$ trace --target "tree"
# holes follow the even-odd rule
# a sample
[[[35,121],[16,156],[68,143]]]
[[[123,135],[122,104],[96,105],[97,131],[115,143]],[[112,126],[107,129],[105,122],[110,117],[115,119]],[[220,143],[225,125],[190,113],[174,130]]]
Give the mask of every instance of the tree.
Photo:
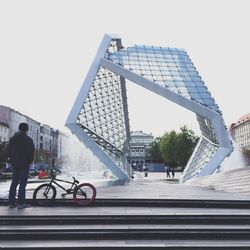
[[[178,166],[181,166],[183,170],[184,169],[198,141],[198,137],[196,136],[195,135],[193,131],[189,129],[185,126],[184,126],[180,128],[181,132],[177,134],[174,130],[170,132],[165,133],[162,138],[160,142],[160,149],[161,155],[164,161],[169,165],[174,168]]]
[[[160,143],[160,149],[161,155],[163,159],[166,163],[172,167],[177,167],[178,165],[178,153],[177,151],[178,147],[177,143],[178,141],[177,137],[178,139],[177,133],[173,130],[170,132],[168,132],[164,134]]]
[[[0,169],[1,169],[3,168],[5,163],[7,160],[7,148],[8,144],[5,142],[0,142]]]
[[[163,161],[160,150],[160,145],[161,137],[156,137],[158,138],[155,138],[154,142],[150,145],[150,149],[149,152],[150,150],[151,160],[154,162],[163,162]]]
[[[178,134],[178,158],[179,160],[178,164],[184,169],[195,147],[198,142],[199,138],[196,136],[195,135],[193,131],[189,129],[185,126],[181,127],[181,133]]]

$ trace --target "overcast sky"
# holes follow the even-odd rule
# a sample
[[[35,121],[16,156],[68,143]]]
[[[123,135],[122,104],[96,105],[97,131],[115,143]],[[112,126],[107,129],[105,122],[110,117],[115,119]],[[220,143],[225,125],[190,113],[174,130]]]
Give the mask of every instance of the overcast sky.
[[[250,57],[249,14],[250,1],[238,0],[202,0],[169,0],[91,0],[87,1],[61,0],[16,0],[0,0],[0,104],[9,106],[23,113],[40,122],[48,124],[55,128],[65,130],[64,124],[104,34],[109,33],[116,33],[121,36],[124,47],[139,44],[185,48],[223,113],[227,125],[237,121],[239,117],[249,112]],[[187,111],[164,99],[128,82],[128,98],[131,130],[143,130],[157,136],[186,124],[194,130],[198,130],[198,125],[193,113]]]

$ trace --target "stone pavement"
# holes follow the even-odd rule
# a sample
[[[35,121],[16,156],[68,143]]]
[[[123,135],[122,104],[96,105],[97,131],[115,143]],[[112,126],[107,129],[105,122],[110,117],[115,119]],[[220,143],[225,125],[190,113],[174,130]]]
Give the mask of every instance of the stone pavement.
[[[188,185],[198,186],[213,190],[229,192],[229,193],[233,193],[250,195],[250,167],[243,167],[245,168],[240,168],[227,171],[220,173],[215,174],[191,180],[186,183]]]
[[[201,200],[221,200],[250,201],[250,195],[237,194],[227,193],[223,191],[217,191],[211,190],[201,187],[186,185],[177,183],[178,179],[166,179],[164,174],[149,174],[149,178],[139,178],[127,184],[118,186],[107,186],[97,187],[97,199],[133,199],[137,200],[144,199],[163,199],[161,200],[171,199],[182,200],[180,199]],[[236,209],[227,210],[223,209],[189,208],[173,207],[160,207],[156,208],[148,207],[133,208],[125,207],[68,207],[33,207],[22,210],[10,209],[6,206],[0,206],[0,215],[10,215],[21,214],[25,215],[32,214],[76,214],[80,213],[87,214],[101,214],[106,213],[110,214],[114,213],[118,213],[122,214],[127,213],[153,213],[153,209],[157,213],[168,213],[172,214],[179,213],[205,213],[207,212],[212,213],[214,212],[219,213],[232,212]],[[250,214],[250,210],[243,208],[241,212],[238,208],[237,212],[248,213]],[[31,198],[34,190],[29,190],[26,197]],[[59,200],[61,195],[56,195]]]
[[[181,174],[177,172],[176,179],[171,178],[167,179],[165,173],[149,173],[148,177],[143,177],[143,175],[139,178],[135,179],[126,185],[121,186],[117,186],[101,187],[97,188],[97,198],[121,198],[140,199],[144,198],[153,199],[194,199],[229,200],[250,200],[250,194],[246,194],[228,193],[221,190],[214,190],[210,188],[206,187],[202,187],[183,184],[178,183],[178,178]]]
[[[97,189],[97,198],[101,199],[104,198],[109,198],[116,199],[114,198],[143,199],[209,199],[220,200],[218,199],[227,200],[250,200],[250,194],[236,193],[232,193],[226,192],[222,190],[214,190],[207,186],[203,186],[182,184],[178,183],[178,178],[180,177],[180,173],[177,173],[175,179],[171,178],[166,178],[166,173],[149,173],[148,177],[144,177],[143,173],[138,173],[135,179],[129,182],[122,185],[112,185],[112,180],[107,187],[107,182],[93,182]],[[41,182],[35,183],[33,181],[27,185],[27,198],[32,198],[33,191],[38,185],[42,184]],[[9,188],[10,182],[6,183],[0,183],[0,192],[7,193]],[[58,193],[57,198],[60,198],[60,189],[57,189]]]
[[[0,249],[24,249],[93,249],[148,249],[152,250],[161,248],[168,249],[228,249],[250,249],[250,195],[235,194],[182,184],[177,184],[178,179],[166,179],[164,174],[149,174],[149,178],[137,178],[125,185],[115,186],[105,186],[97,185],[97,201],[95,205],[86,207],[80,207],[75,205],[42,207],[34,206],[22,210],[12,209],[0,202]],[[120,204],[107,205],[97,202],[103,199],[109,199],[115,202],[121,200],[130,202],[128,204]],[[28,197],[32,197],[33,186],[29,186]],[[247,202],[246,206],[232,206],[236,203]],[[149,199],[140,205],[132,204],[145,199]],[[216,206],[216,202],[227,201],[220,207]],[[181,200],[189,201],[180,207]],[[173,199],[170,207],[165,202]],[[160,203],[154,202],[158,200]]]
[[[150,199],[197,199],[234,200],[250,200],[250,195],[239,194],[233,193],[229,193],[222,191],[217,191],[205,188],[205,187],[194,186],[182,184],[172,183],[167,182],[166,180],[162,179],[163,180],[146,181],[148,180],[139,181],[135,180],[127,185],[119,186],[101,187],[97,188],[97,198],[118,198],[141,199],[145,198]]]

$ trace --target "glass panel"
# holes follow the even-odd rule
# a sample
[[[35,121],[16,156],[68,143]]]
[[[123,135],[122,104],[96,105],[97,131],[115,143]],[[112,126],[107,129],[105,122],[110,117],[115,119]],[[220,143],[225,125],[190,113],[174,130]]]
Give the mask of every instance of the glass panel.
[[[218,111],[218,106],[216,106],[210,95],[205,87],[203,82],[187,54],[184,50],[180,49],[138,45],[107,54],[106,57],[110,60],[121,65],[130,70],[154,82],[186,97],[187,98],[191,98],[204,105]],[[179,89],[185,86],[187,90]]]

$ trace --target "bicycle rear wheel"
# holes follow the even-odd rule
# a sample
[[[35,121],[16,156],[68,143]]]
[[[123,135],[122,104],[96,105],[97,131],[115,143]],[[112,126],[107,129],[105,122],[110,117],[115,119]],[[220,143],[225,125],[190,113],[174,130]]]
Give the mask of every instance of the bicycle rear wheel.
[[[73,198],[76,203],[82,206],[88,205],[94,202],[96,197],[96,189],[92,184],[88,183],[83,183],[79,185],[75,188],[75,189],[73,193]]]
[[[39,186],[38,186],[35,190],[33,194],[33,200],[36,204],[43,205],[47,205],[53,202],[54,202],[56,195],[56,189],[53,185],[49,184],[43,184]]]

